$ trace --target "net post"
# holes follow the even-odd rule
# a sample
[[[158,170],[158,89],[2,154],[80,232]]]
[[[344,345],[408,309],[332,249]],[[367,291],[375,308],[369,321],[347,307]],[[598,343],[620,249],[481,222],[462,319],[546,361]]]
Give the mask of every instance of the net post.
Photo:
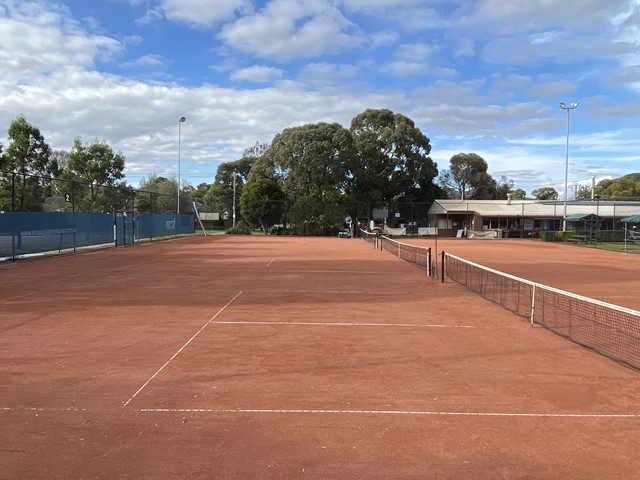
[[[445,251],[442,251],[441,254],[441,283],[444,283],[445,281],[445,277],[444,279],[445,273],[445,264],[444,266],[445,258]]]
[[[532,286],[532,294],[531,311],[530,320],[531,326],[534,326],[535,305],[536,286],[534,283]]]
[[[431,248],[429,247],[427,251],[427,263],[426,261],[427,276],[430,277],[432,276],[432,261]]]

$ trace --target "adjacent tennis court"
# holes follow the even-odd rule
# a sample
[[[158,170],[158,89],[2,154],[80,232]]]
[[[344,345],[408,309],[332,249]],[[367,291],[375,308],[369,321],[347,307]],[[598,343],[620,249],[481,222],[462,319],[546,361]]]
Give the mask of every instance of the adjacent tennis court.
[[[640,374],[531,324],[455,284],[432,280],[419,268],[360,240],[271,237],[201,237],[151,243],[110,250],[0,264],[0,416],[2,428],[0,478],[212,478],[235,479],[258,478],[374,479],[405,478],[543,479],[636,478],[640,472],[637,446],[640,442]],[[594,251],[592,272],[579,259],[572,265],[569,248],[532,243],[545,263],[566,262],[577,285],[601,284],[607,263]],[[622,265],[609,287],[621,304],[632,305],[638,288],[621,280]],[[478,262],[481,249],[491,250],[502,242],[458,243],[454,253]]]

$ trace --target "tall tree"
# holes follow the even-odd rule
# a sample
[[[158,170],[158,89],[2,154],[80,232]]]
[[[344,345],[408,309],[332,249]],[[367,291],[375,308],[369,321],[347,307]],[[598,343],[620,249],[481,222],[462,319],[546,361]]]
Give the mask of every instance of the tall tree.
[[[268,232],[269,227],[281,221],[284,213],[285,199],[285,195],[275,182],[264,179],[252,181],[247,184],[240,198],[240,204],[242,215],[247,221],[255,225],[260,226],[265,234]]]
[[[282,186],[289,199],[293,202],[299,196],[307,196],[313,191],[321,195],[330,190],[344,188],[347,167],[354,154],[352,138],[348,130],[337,124],[319,123],[286,129],[275,137],[269,150],[269,155],[276,169],[277,174],[282,180]]]
[[[596,186],[595,193],[599,195],[604,199],[616,199],[623,200],[640,199],[640,173],[632,173],[618,178],[601,180]]]
[[[43,209],[44,199],[51,194],[51,177],[58,173],[58,165],[51,155],[51,150],[39,129],[35,126],[28,123],[24,116],[19,116],[10,124],[8,132],[9,143],[5,151],[0,156],[0,171],[8,172],[0,180],[0,199],[3,203],[12,203],[15,210],[41,211]],[[10,194],[13,187],[14,195]]]
[[[203,200],[206,210],[214,212],[232,212],[234,201],[234,191],[236,204],[241,195],[255,161],[255,157],[246,156],[236,161],[230,162],[225,162],[219,165],[213,182],[204,196]]]
[[[433,182],[438,173],[437,166],[429,156],[431,149],[430,141],[415,125],[409,118],[386,109],[377,110],[369,109],[352,119],[350,128],[357,154],[350,165],[348,192],[353,199],[359,201],[388,201],[401,198],[406,201],[432,201],[440,192]]]
[[[532,191],[532,194],[535,199],[542,200],[558,200],[558,192],[552,187],[542,187]]]
[[[74,202],[82,208],[94,211],[107,211],[113,209],[128,209],[132,207],[127,201],[130,193],[123,180],[124,176],[125,159],[121,152],[114,153],[111,147],[104,141],[95,141],[89,144],[83,144],[80,138],[76,136],[65,167],[62,173],[62,179],[73,182]]]
[[[158,176],[154,172],[145,179],[141,179],[136,197],[136,208],[143,213],[171,213],[176,211],[177,193],[177,180]]]
[[[125,159],[122,153],[114,153],[111,147],[105,141],[95,141],[86,145],[82,144],[81,139],[77,137],[74,140],[74,145],[69,155],[64,172],[65,175],[73,178],[78,181],[93,185],[113,186],[118,184],[118,181],[124,178]]]
[[[514,199],[522,200],[526,199],[526,191],[520,188],[517,188],[511,191],[513,200]]]
[[[485,186],[488,179],[488,164],[482,157],[474,153],[459,153],[451,157],[449,170],[444,172],[440,177],[440,181],[444,189],[450,192],[454,198],[459,198],[463,200],[472,197],[478,189],[482,190],[483,185]]]

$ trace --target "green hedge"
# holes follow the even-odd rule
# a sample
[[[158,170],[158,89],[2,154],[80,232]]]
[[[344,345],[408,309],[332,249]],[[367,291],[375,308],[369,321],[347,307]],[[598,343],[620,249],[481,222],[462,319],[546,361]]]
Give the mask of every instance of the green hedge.
[[[588,237],[592,235],[594,241],[601,242],[624,242],[624,231],[618,230],[602,230],[589,232],[589,230],[579,230],[577,231],[540,231],[539,236],[542,241],[550,242],[559,241],[565,241],[575,235],[584,235]]]

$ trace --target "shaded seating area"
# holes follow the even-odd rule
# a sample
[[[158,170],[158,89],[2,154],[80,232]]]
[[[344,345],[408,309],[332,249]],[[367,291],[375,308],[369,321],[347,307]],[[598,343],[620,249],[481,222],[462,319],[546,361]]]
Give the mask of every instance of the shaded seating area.
[[[573,236],[568,238],[567,240],[575,243],[593,243],[598,242],[597,233],[604,219],[596,214],[582,214],[578,213],[566,216],[565,219],[568,224],[572,224],[573,228],[576,232]]]
[[[625,226],[625,242],[640,243],[640,214],[632,215],[622,218],[621,221]]]

